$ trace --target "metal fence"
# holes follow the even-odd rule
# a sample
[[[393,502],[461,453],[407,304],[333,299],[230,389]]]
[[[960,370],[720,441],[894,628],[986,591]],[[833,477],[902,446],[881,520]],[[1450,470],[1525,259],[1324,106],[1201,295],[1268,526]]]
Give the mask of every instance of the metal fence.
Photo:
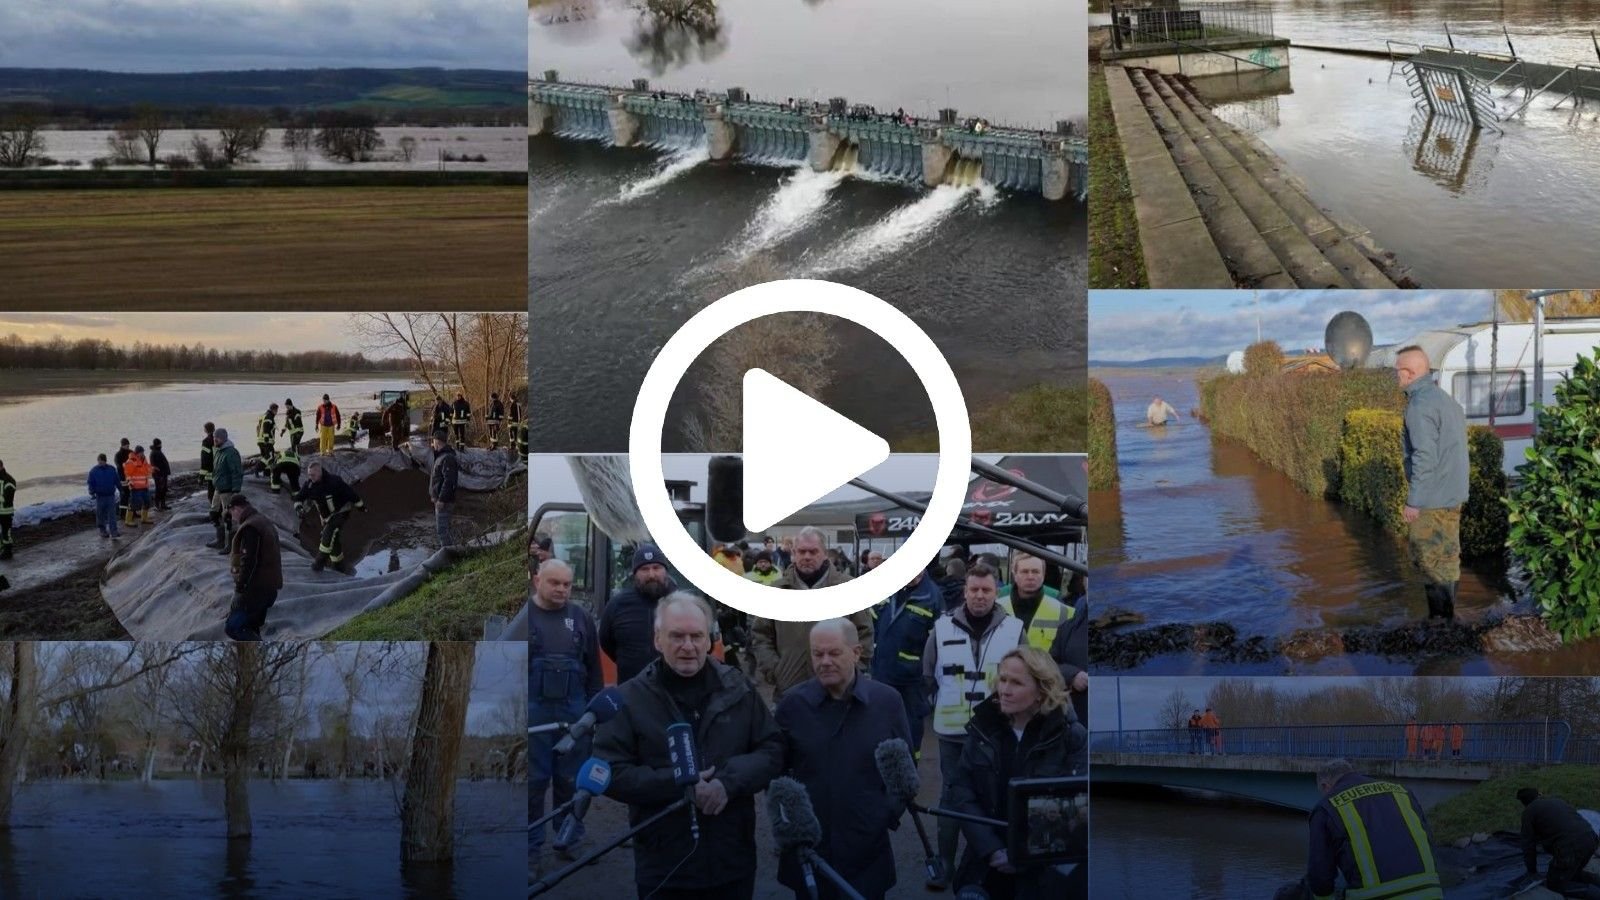
[[[1572,729],[1565,721],[1530,722],[1419,723],[1414,741],[1409,736],[1406,724],[1317,725],[1222,728],[1213,733],[1189,728],[1106,732],[1093,735],[1090,748],[1095,751],[1171,755],[1208,755],[1217,754],[1283,757],[1538,763],[1564,763]],[[1600,755],[1593,739],[1588,739],[1581,752]],[[1439,726],[1439,733],[1429,731],[1430,726]]]
[[[1116,47],[1123,48],[1168,44],[1198,43],[1235,38],[1270,39],[1274,37],[1273,11],[1270,5],[1251,0],[1179,0],[1179,2],[1143,4],[1111,4]]]

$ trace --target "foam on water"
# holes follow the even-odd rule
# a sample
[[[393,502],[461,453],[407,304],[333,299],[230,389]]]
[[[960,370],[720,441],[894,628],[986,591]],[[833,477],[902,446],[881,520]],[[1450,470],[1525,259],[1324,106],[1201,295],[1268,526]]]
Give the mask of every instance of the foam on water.
[[[842,171],[816,172],[803,164],[781,181],[778,189],[763,204],[746,227],[735,258],[742,261],[759,251],[778,244],[803,229],[825,208],[833,191],[849,173]]]
[[[860,267],[905,248],[930,233],[978,192],[978,188],[943,185],[930,191],[914,202],[895,211],[874,225],[852,232],[805,273],[811,276]]]
[[[673,152],[664,165],[648,177],[626,184],[619,193],[616,202],[627,203],[650,194],[709,159],[709,151],[703,144]]]

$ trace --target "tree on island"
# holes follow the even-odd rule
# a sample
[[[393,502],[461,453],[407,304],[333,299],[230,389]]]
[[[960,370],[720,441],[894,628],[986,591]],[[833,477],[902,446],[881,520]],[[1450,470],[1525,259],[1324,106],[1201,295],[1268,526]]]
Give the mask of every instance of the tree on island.
[[[368,161],[376,151],[384,146],[384,140],[376,128],[376,119],[369,114],[357,112],[339,112],[328,114],[322,118],[314,138],[315,145],[328,159],[350,163]]]

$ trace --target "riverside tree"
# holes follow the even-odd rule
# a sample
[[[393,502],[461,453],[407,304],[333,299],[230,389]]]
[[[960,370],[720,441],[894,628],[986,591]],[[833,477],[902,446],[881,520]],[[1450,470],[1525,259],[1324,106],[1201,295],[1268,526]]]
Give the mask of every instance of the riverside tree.
[[[336,112],[327,114],[320,123],[314,137],[315,146],[323,155],[332,160],[354,163],[369,160],[376,151],[384,146],[384,140],[376,128],[376,119],[370,115],[358,112]]]
[[[401,860],[416,863],[448,863],[454,856],[454,798],[474,668],[476,644],[469,642],[430,642],[405,781],[405,789],[401,804]]]
[[[44,138],[40,133],[39,119],[31,113],[24,111],[0,117],[0,168],[25,168],[46,149]]]

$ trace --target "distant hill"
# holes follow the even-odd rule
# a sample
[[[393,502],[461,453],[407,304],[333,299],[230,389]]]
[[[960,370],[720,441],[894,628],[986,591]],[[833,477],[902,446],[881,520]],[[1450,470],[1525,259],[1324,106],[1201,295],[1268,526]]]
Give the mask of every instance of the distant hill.
[[[1221,366],[1226,364],[1226,355],[1213,357],[1178,357],[1156,358],[1134,361],[1108,361],[1091,359],[1089,363],[1090,368],[1169,368]]]
[[[158,73],[121,73],[89,70],[0,68],[0,104],[21,102],[100,107],[124,107],[144,103],[165,107],[235,106],[331,109],[361,106],[375,109],[524,107],[526,102],[526,73],[518,71],[426,68],[398,69],[317,69]]]

